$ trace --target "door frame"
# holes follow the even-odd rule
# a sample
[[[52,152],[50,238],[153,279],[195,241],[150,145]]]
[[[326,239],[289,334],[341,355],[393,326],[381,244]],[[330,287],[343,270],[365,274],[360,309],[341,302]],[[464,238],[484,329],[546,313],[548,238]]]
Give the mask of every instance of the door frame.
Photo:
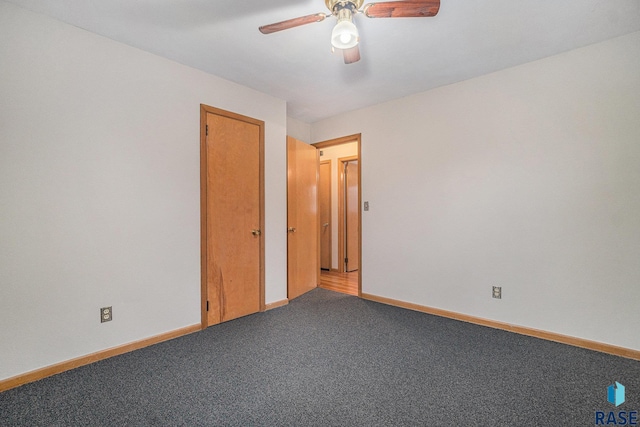
[[[359,162],[358,175],[358,225],[359,223],[358,232],[358,261],[359,265],[358,278],[358,296],[362,297],[362,274],[363,270],[362,255],[362,181],[361,177],[362,173],[361,134],[355,134],[346,136],[310,144],[319,149],[352,142],[356,142],[357,148],[357,158]],[[320,230],[318,226],[318,234]],[[317,274],[321,274],[319,270]]]
[[[208,288],[207,284],[208,270],[207,260],[208,250],[208,241],[207,224],[208,212],[207,172],[209,166],[208,162],[206,138],[207,134],[207,114],[213,114],[253,124],[259,126],[259,224],[261,232],[260,236],[259,275],[259,292],[260,312],[265,311],[265,223],[264,158],[265,122],[256,119],[203,104],[200,104],[200,193],[201,215],[201,325],[202,329],[209,326],[207,313],[208,303]]]

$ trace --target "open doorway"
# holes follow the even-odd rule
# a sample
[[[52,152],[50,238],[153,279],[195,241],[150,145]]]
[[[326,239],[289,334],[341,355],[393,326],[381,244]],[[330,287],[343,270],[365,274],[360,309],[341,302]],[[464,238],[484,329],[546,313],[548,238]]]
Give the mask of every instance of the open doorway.
[[[320,287],[353,295],[361,295],[361,289],[361,161],[360,148],[361,136],[358,134],[312,144],[319,150],[319,210],[320,272]]]

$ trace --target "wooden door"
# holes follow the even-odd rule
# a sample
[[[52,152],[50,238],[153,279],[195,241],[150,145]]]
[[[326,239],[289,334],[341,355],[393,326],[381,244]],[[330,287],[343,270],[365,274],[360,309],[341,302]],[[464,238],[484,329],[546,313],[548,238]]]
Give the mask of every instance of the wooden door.
[[[332,238],[331,215],[331,160],[320,162],[319,173],[319,191],[320,227],[320,265],[322,270],[330,270],[332,266]]]
[[[202,149],[202,158],[203,252],[203,325],[208,326],[264,310],[264,237],[262,232],[264,221],[263,153],[264,137],[264,122],[209,107],[203,106],[204,142]]]
[[[318,154],[315,148],[303,142],[291,137],[287,137],[287,162],[288,178],[287,182],[288,242],[287,248],[288,256],[288,299],[291,300],[317,287],[319,272],[318,203]]]
[[[355,271],[359,269],[359,246],[358,242],[359,230],[359,210],[358,191],[359,167],[358,160],[351,160],[345,166],[345,193],[346,199],[345,203],[346,207],[346,272]]]

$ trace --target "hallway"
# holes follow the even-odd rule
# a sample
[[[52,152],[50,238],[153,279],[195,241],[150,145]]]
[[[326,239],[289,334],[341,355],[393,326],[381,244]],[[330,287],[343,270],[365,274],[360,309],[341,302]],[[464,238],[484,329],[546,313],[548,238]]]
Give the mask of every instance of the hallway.
[[[358,296],[358,277],[359,271],[356,271],[348,273],[341,273],[333,271],[321,270],[320,285],[318,286],[325,289],[352,295]]]

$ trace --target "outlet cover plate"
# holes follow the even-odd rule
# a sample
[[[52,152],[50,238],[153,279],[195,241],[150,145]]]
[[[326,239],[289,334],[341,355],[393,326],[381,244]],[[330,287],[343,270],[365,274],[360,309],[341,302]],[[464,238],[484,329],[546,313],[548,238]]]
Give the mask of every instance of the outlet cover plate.
[[[104,307],[100,309],[101,321],[101,323],[108,322],[112,320],[112,307]]]
[[[497,299],[501,299],[502,293],[502,288],[498,286],[493,286],[492,294],[493,298]]]

